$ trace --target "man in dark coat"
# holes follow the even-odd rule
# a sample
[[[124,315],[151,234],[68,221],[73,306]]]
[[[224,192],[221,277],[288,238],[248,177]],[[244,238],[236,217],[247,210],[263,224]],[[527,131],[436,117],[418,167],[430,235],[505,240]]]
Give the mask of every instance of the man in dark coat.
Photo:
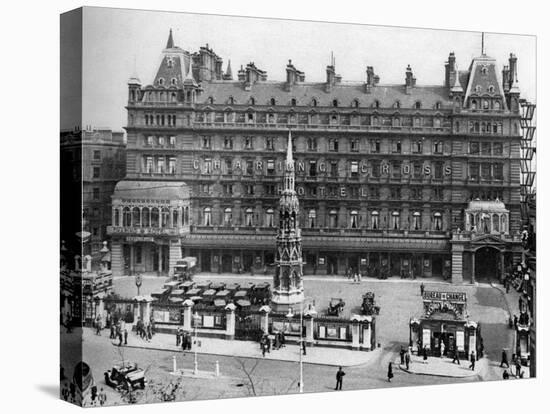
[[[124,345],[127,345],[128,333],[127,329],[124,329]]]
[[[472,351],[470,355],[470,361],[471,363],[469,367],[473,372],[475,368],[476,359],[474,351]]]
[[[424,287],[423,281],[420,286],[420,291],[422,297],[425,289],[425,285]]]
[[[505,350],[503,348],[502,353],[500,367],[503,367],[503,365],[506,365],[506,368],[509,368],[509,362],[508,364],[507,354]]]
[[[390,361],[388,366],[388,370],[387,374],[388,382],[391,382],[391,380],[393,377],[392,362]]]
[[[181,338],[180,333],[180,329],[178,328],[176,332],[176,346],[178,347],[180,346]]]
[[[335,390],[342,390],[343,377],[345,374],[345,372],[343,371],[341,366],[340,366],[336,374],[336,385]]]
[[[428,357],[427,351],[427,347],[425,346],[423,349],[423,360],[426,361],[427,361]]]
[[[305,338],[302,338],[301,342],[303,355],[307,355],[306,347],[306,343]]]
[[[520,358],[517,358],[515,363],[516,373],[516,377],[518,377],[519,379],[521,372],[521,367]]]
[[[404,365],[405,361],[405,351],[402,346],[400,350],[400,364],[403,365]]]
[[[410,356],[409,352],[406,352],[404,356],[405,360],[406,369],[408,370],[409,369],[410,361]]]

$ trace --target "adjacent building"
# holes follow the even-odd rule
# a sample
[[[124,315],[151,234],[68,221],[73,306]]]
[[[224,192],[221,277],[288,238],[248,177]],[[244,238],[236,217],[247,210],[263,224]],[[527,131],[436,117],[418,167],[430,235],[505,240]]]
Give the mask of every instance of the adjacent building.
[[[107,128],[88,128],[84,130],[62,131],[61,136],[61,159],[62,179],[74,182],[74,191],[67,191],[66,198],[74,205],[74,197],[81,197],[82,207],[82,220],[81,228],[72,230],[63,236],[69,244],[77,231],[84,242],[84,255],[91,255],[93,268],[98,269],[101,261],[103,242],[108,238],[107,227],[111,222],[111,199],[116,183],[125,177],[126,171],[126,161],[124,132],[115,132]]]
[[[234,79],[230,62],[223,71],[223,60],[207,45],[192,53],[175,45],[171,31],[154,79],[143,85],[136,75],[128,81],[128,109],[126,179],[118,184],[113,197],[112,224],[108,231],[112,237],[113,273],[138,272],[170,273],[175,261],[184,256],[196,256],[202,272],[271,272],[276,261],[274,243],[277,229],[285,166],[286,139],[291,130],[295,170],[295,188],[301,207],[299,215],[305,274],[342,274],[351,269],[372,275],[384,272],[391,276],[440,277],[458,283],[502,278],[511,265],[521,260],[520,173],[520,92],[517,76],[517,59],[512,53],[505,68],[498,68],[495,59],[483,54],[472,59],[469,68],[459,68],[452,51],[442,71],[443,84],[432,86],[434,79],[417,80],[410,65],[405,68],[403,84],[385,85],[372,66],[366,66],[364,82],[346,82],[338,75],[333,59],[327,67],[325,82],[307,82],[305,73],[288,60],[285,81],[269,81],[267,73],[252,62],[240,67]]]

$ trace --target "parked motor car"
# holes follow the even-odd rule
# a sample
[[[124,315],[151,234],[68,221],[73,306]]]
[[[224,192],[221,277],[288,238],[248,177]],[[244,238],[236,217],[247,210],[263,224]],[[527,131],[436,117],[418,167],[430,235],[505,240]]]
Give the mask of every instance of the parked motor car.
[[[343,311],[345,304],[345,303],[342,298],[331,298],[328,306],[327,313],[329,315],[333,316],[337,316]]]
[[[144,389],[146,384],[145,373],[143,369],[139,368],[136,363],[123,363],[125,364],[116,365],[104,373],[105,381],[106,385],[116,389],[134,390],[135,389]]]
[[[379,313],[380,307],[376,305],[375,300],[375,296],[374,292],[368,292],[363,295],[363,299],[361,307],[362,314],[367,315],[378,315]]]

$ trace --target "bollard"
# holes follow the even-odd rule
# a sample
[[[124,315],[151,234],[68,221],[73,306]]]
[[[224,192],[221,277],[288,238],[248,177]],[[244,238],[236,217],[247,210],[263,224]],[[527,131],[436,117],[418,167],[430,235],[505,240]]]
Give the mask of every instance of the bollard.
[[[219,361],[216,361],[215,364],[215,376],[218,377],[220,376],[219,363]]]
[[[176,356],[173,356],[173,373],[175,374],[177,371],[177,363]]]

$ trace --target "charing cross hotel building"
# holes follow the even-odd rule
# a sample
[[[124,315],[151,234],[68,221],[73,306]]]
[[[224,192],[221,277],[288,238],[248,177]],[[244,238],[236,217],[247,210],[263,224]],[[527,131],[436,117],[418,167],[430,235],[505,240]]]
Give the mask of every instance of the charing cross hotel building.
[[[326,68],[326,82],[310,83],[290,59],[286,68],[286,81],[267,81],[267,73],[251,62],[233,74],[230,62],[222,69],[222,59],[207,45],[194,54],[175,46],[171,31],[153,82],[144,86],[135,75],[128,81],[127,175],[115,188],[112,203],[112,266],[114,274],[155,273],[170,274],[177,259],[196,255],[200,270],[210,272],[270,272],[274,261],[276,231],[287,138],[291,133],[296,175],[296,189],[300,202],[299,222],[303,233],[304,274],[343,274],[351,269],[370,275],[437,277],[457,283],[500,278],[521,259],[520,174],[520,92],[516,74],[517,60],[511,53],[508,65],[497,69],[496,60],[484,54],[472,60],[469,68],[459,69],[453,52],[442,70],[443,84],[435,86],[418,85],[411,66],[405,68],[403,85],[384,85],[372,66],[367,66],[365,82],[346,82],[337,74],[334,59]]]

